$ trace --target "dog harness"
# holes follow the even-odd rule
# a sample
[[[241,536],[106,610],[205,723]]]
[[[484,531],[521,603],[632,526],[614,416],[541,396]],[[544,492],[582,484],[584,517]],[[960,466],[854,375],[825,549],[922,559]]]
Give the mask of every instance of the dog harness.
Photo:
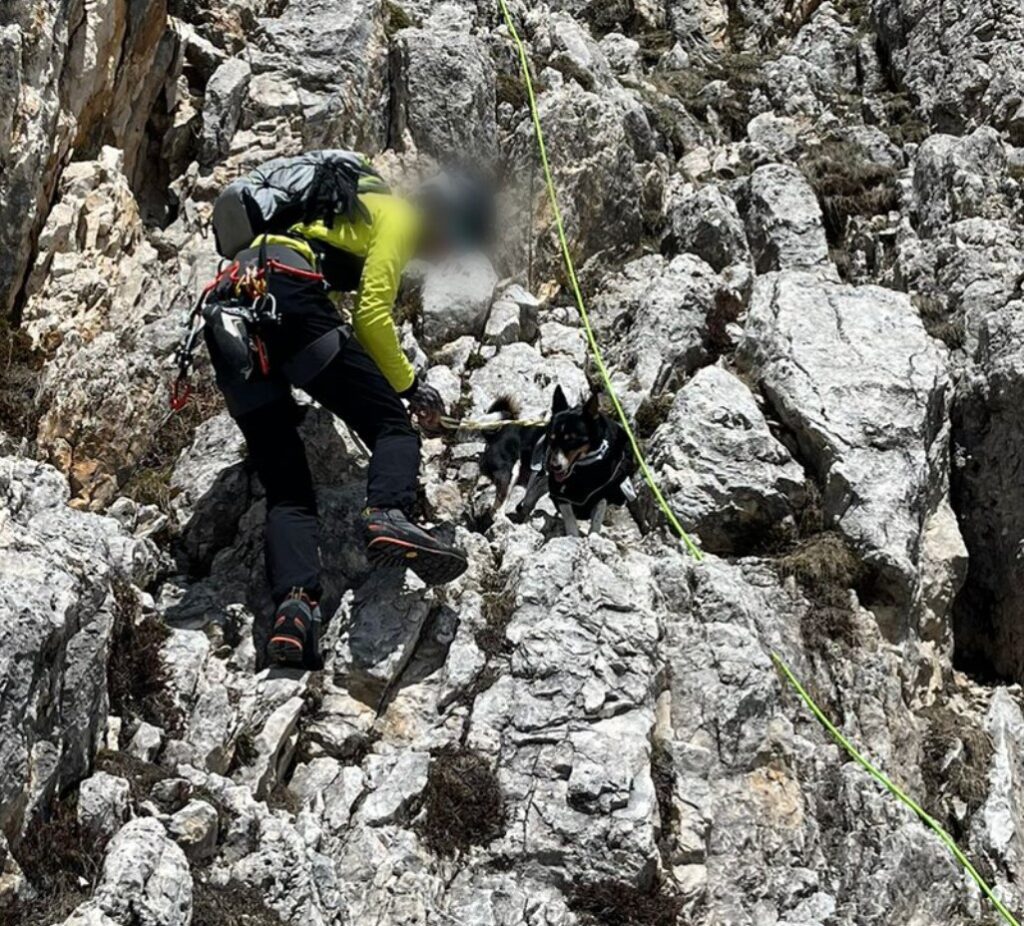
[[[627,501],[635,501],[637,494],[629,474],[626,470],[627,459],[625,455],[613,469],[609,477],[581,498],[571,497],[565,490],[569,477],[577,466],[589,466],[605,461],[612,447],[606,438],[596,449],[576,459],[568,470],[565,481],[551,486],[550,493],[554,501],[563,501],[581,509],[612,486],[617,487]],[[544,467],[547,438],[545,434],[538,441],[531,459],[531,471],[540,472]]]

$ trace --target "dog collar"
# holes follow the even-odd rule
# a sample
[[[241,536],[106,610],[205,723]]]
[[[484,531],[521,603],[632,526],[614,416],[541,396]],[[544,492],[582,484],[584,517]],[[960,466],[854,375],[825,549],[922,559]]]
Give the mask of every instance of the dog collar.
[[[606,457],[610,448],[609,442],[605,438],[597,449],[576,459],[570,468],[569,473],[577,466],[586,466],[598,462]]]

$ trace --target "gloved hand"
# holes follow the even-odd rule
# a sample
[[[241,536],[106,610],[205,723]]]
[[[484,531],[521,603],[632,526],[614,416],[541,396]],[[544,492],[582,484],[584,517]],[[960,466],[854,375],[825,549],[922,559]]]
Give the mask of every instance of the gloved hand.
[[[409,403],[410,409],[417,419],[421,427],[427,432],[438,431],[440,427],[440,418],[445,412],[444,402],[439,392],[432,386],[424,381],[417,375],[412,385],[400,395]]]

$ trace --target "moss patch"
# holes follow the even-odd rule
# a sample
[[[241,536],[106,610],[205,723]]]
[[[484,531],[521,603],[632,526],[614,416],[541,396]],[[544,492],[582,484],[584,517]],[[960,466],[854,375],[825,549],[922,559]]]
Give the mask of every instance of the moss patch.
[[[123,778],[128,781],[132,800],[137,802],[149,799],[154,786],[175,776],[167,770],[161,767],[137,758],[125,752],[106,750],[101,750],[96,756],[93,769]]]
[[[931,132],[929,124],[920,117],[913,103],[905,92],[894,92],[883,98],[887,125],[881,126],[882,131],[888,135],[891,141],[901,147],[907,144],[920,144]]]
[[[708,311],[705,322],[704,343],[712,361],[732,352],[734,344],[727,329],[738,320],[744,309],[742,300],[735,295],[725,290],[716,291],[714,306]]]
[[[669,392],[664,392],[657,395],[649,395],[644,398],[637,409],[634,422],[637,435],[644,440],[651,438],[659,426],[667,420],[674,401],[674,395]]]
[[[399,31],[406,28],[412,27],[414,24],[410,16],[402,7],[395,3],[391,2],[386,2],[383,7],[384,21],[384,32],[389,39]]]
[[[139,620],[140,608],[134,591],[125,579],[118,578],[113,581],[114,607],[114,623],[107,665],[108,688],[111,712],[125,719],[136,719],[161,727],[171,736],[181,736],[183,718],[170,692],[168,674],[161,652],[162,643],[171,635],[165,624],[152,614]]]
[[[10,327],[6,320],[0,318],[0,430],[18,439],[35,437],[38,423],[38,413],[35,400],[39,373],[44,363],[44,356],[41,351],[33,350],[29,336],[22,330]]]
[[[850,218],[854,216],[868,216],[884,214],[899,208],[900,195],[897,183],[898,173],[895,168],[872,162],[863,148],[859,145],[843,141],[834,141],[826,143],[803,159],[801,168],[818,197],[823,213],[828,240],[832,245],[842,241]]]
[[[964,347],[966,340],[966,327],[963,317],[951,316],[948,310],[945,297],[940,294],[928,295],[915,293],[912,297],[912,302],[917,310],[925,329],[929,335],[941,341],[951,350],[959,350]]]
[[[655,884],[651,890],[644,892],[630,885],[611,881],[603,881],[579,885],[572,893],[569,903],[570,908],[580,915],[581,923],[599,926],[677,926],[684,901],[661,884]]]
[[[447,747],[432,758],[424,795],[424,814],[418,826],[425,843],[438,855],[449,855],[466,850],[475,845],[487,845],[505,831],[506,815],[504,795],[491,764],[485,757],[466,747]]]
[[[234,751],[228,769],[228,775],[232,774],[240,768],[251,765],[257,760],[258,753],[253,732],[249,730],[242,730],[234,740]]]
[[[498,72],[495,79],[496,103],[510,103],[516,111],[526,106],[528,102],[528,96],[522,78],[518,72],[514,75]]]
[[[652,743],[651,772],[659,811],[660,827],[659,844],[662,848],[662,852],[667,855],[666,848],[671,833],[678,820],[678,811],[673,797],[676,777],[673,760],[668,744],[657,736]]]
[[[276,926],[280,926],[283,922],[277,914],[266,906],[261,892],[255,888],[238,882],[231,882],[224,886],[216,886],[201,877],[194,881],[192,926]]]
[[[758,92],[767,92],[767,83],[763,74],[764,56],[751,53],[730,53],[722,55],[700,68],[663,72],[652,75],[653,84],[666,96],[678,101],[697,119],[708,125],[713,111],[725,135],[732,140],[741,140],[745,137],[748,122],[756,113],[752,105],[753,98]]]

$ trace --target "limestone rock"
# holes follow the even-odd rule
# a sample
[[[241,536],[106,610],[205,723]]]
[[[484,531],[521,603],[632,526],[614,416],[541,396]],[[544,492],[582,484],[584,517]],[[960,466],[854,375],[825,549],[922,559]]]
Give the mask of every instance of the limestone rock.
[[[203,117],[202,158],[208,164],[229,153],[232,138],[238,125],[242,105],[249,87],[252,74],[249,63],[239,58],[229,58],[214,71],[205,88]]]
[[[486,163],[493,156],[496,144],[494,66],[480,39],[459,28],[439,30],[435,27],[403,29],[396,35],[392,55],[395,102],[392,112],[391,136],[398,140],[407,136],[419,151],[440,159],[446,158],[456,151],[469,162],[479,159]]]
[[[102,839],[110,838],[120,828],[127,818],[129,809],[129,783],[125,779],[102,772],[97,772],[81,783],[79,787],[77,812],[79,824],[96,838]]]
[[[664,424],[659,427],[651,441],[650,460],[661,476],[661,486],[684,527],[700,536],[704,548],[717,552],[732,552],[764,541],[771,530],[784,535],[795,508],[803,499],[804,472],[770,430],[753,396],[739,379],[719,367],[704,368],[678,392]]]
[[[821,212],[815,194],[802,174],[791,165],[769,164],[757,169],[751,177],[744,192],[743,205],[750,248],[757,272],[824,267],[828,262],[828,248]]]
[[[668,260],[656,255],[643,257],[626,265],[621,274],[611,279],[602,294],[593,302],[592,313],[599,337],[616,369],[619,388],[644,396],[682,378],[697,368],[708,357],[705,342],[706,320],[714,305],[718,280],[712,268],[700,259],[688,253]]]
[[[922,518],[927,513],[929,490],[935,491],[929,459],[936,441],[948,440],[941,424],[949,386],[943,347],[927,335],[906,296],[876,287],[852,287],[823,281],[815,274],[790,272],[765,276],[757,281],[740,349],[776,414],[794,434],[805,464],[824,487],[823,504],[826,515],[861,548],[886,593],[904,600],[912,594],[919,554]]]
[[[462,258],[452,260],[431,269],[424,280],[421,299],[420,324],[423,343],[431,347],[450,342],[463,335],[480,336],[494,295],[497,276],[489,260],[481,255],[470,255]]]
[[[6,682],[0,702],[0,760],[11,773],[0,778],[0,820],[12,831],[56,789],[68,786],[86,774],[106,727],[107,697],[106,664],[116,606],[110,582],[119,574],[143,585],[152,578],[159,561],[153,543],[132,538],[115,520],[68,509],[68,483],[53,468],[18,458],[3,458],[0,462],[0,610],[9,616],[10,633],[5,636],[0,652]]]
[[[734,202],[718,188],[709,186],[696,189],[689,187],[676,191],[676,195],[666,203],[666,211],[675,248],[698,256],[719,272],[729,265],[749,262],[750,256],[744,227]]]

